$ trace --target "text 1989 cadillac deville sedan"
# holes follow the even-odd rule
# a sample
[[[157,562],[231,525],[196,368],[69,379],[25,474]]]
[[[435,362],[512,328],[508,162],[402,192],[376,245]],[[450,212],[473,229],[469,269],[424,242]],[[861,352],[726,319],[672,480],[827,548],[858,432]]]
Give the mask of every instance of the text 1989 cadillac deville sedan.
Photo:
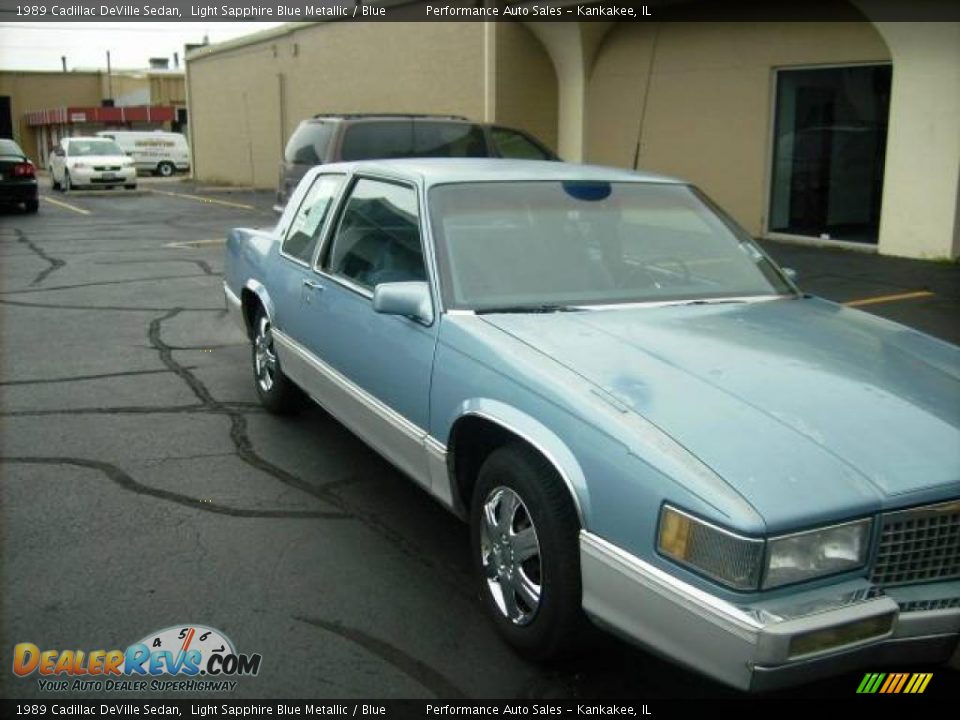
[[[798,683],[865,664],[945,661],[955,649],[960,631],[960,349],[893,323],[802,294],[748,236],[692,186],[670,178],[570,164],[479,160],[407,160],[322,166],[307,173],[273,232],[233,229],[227,243],[225,298],[253,342],[252,362],[257,391],[268,410],[285,412],[309,395],[471,526],[472,550],[484,602],[505,640],[530,656],[549,657],[569,648],[584,618],[739,689],[759,689]]]

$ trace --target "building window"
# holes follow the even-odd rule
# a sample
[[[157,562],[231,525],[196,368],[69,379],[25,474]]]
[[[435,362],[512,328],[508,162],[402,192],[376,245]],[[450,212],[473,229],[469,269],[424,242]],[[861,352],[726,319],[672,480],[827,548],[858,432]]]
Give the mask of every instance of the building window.
[[[776,104],[770,208],[768,227],[770,232],[873,244],[877,243],[881,203],[892,69],[890,65],[877,65],[777,71]]]

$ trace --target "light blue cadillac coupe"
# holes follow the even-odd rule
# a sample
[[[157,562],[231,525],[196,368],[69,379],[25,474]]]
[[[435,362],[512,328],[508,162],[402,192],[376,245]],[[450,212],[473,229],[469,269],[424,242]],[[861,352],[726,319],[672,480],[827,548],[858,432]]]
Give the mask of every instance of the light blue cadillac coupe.
[[[734,687],[758,689],[787,685],[869,665],[943,662],[955,651],[960,635],[960,349],[899,325],[803,294],[733,221],[688,183],[653,175],[562,163],[480,160],[399,160],[325,165],[307,173],[273,231],[233,230],[227,239],[226,302],[252,341],[252,368],[258,394],[268,410],[287,413],[311,397],[471,526],[472,553],[484,603],[503,638],[527,655],[546,658],[570,649],[586,619]]]

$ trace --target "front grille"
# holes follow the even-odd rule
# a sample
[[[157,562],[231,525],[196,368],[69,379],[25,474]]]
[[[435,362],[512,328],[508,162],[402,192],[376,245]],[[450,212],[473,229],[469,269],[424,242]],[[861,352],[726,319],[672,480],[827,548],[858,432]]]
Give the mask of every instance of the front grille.
[[[881,519],[881,533],[878,551],[871,578],[879,586],[902,585],[960,577],[960,500],[885,514]]]
[[[906,601],[898,603],[901,612],[913,612],[939,610],[956,608],[960,607],[960,598],[946,598],[937,600],[922,600]]]
[[[94,166],[94,171],[119,171],[121,168],[121,166]]]

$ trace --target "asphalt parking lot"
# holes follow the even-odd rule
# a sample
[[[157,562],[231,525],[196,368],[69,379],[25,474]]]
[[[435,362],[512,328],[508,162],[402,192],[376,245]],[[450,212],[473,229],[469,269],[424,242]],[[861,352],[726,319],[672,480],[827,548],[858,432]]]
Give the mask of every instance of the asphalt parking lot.
[[[272,224],[271,193],[213,193],[184,182],[142,183],[143,192],[128,197],[121,191],[61,195],[45,189],[39,215],[0,215],[0,587],[0,697],[51,697],[32,679],[16,679],[11,672],[13,644],[29,641],[42,648],[122,648],[165,627],[200,623],[223,631],[241,652],[263,655],[259,676],[240,679],[228,698],[689,698],[737,694],[609,638],[599,638],[577,658],[562,666],[541,667],[519,659],[499,641],[483,613],[470,579],[467,529],[317,407],[288,420],[262,413],[253,388],[247,341],[224,317],[221,286],[222,238],[229,227]],[[799,270],[804,288],[842,302],[885,299],[862,307],[959,343],[960,277],[959,267],[827,253],[783,245],[767,245],[772,255]],[[785,693],[847,697],[855,691],[861,672]],[[960,673],[934,668],[936,684],[957,686]],[[115,692],[111,697],[157,696]]]

